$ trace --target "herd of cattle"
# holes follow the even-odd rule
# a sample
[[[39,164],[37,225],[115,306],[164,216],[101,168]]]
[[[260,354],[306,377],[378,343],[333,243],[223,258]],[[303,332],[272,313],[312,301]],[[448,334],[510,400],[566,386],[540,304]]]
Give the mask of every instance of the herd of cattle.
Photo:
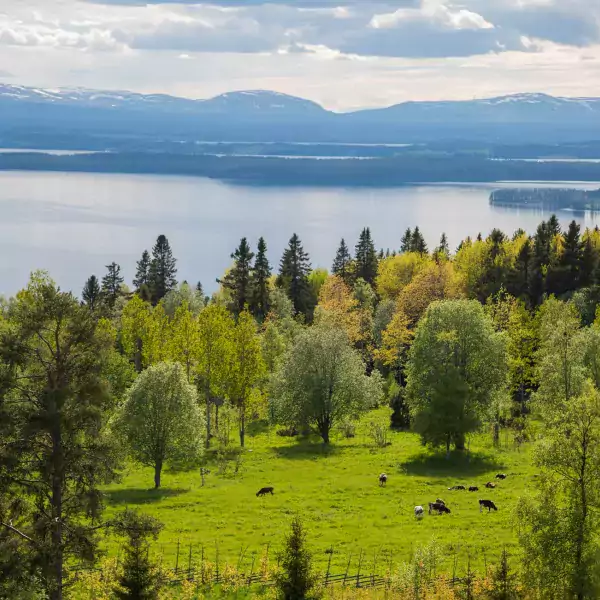
[[[452,513],[443,500],[438,498],[435,502],[428,502],[429,514],[435,513],[439,515]],[[479,499],[479,503],[480,513],[486,507],[490,513],[492,509],[497,512],[498,508],[493,501],[485,499]],[[423,506],[419,505],[414,507],[415,518],[419,519],[423,518],[425,510]],[[381,473],[379,477],[379,482],[380,486],[385,487],[387,483],[388,477],[385,473]],[[468,488],[463,485],[456,485],[447,489],[450,491],[464,491]],[[497,485],[492,482],[487,482],[484,487],[488,489],[494,489]],[[470,486],[468,489],[469,492],[479,492],[478,486]],[[506,479],[507,475],[502,473],[496,475],[496,479],[502,480]]]

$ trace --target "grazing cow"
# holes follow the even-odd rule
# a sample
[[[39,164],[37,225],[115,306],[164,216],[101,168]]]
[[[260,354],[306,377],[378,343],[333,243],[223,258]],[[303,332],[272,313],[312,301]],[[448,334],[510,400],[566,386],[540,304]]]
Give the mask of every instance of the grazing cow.
[[[441,499],[437,498],[435,502],[441,504],[445,505],[445,501]]]
[[[507,475],[502,473],[495,475],[496,480],[497,479],[504,480],[507,478]]]
[[[490,489],[494,489],[496,486],[496,484],[491,482],[487,482],[485,485],[486,488]]]
[[[424,508],[421,506],[415,506],[414,510],[415,516],[417,519],[421,519],[424,515]]]
[[[272,487],[262,487],[256,494],[257,497],[261,497],[265,495],[270,493],[272,496],[274,493],[274,488]]]
[[[448,488],[449,491],[461,490],[465,490],[466,489],[465,486],[461,485],[458,485]]]
[[[470,486],[468,490],[470,492],[475,492],[479,491],[479,488],[476,486]]]
[[[429,506],[429,514],[431,514],[433,510],[434,511],[438,512],[440,515],[444,513],[450,514],[451,513],[450,509],[445,506],[446,505],[438,502],[432,503],[430,501]]]
[[[380,486],[385,486],[387,482],[387,476],[385,473],[381,473],[379,477],[379,482]]]
[[[492,509],[496,511],[498,510],[496,506],[493,501],[489,500],[481,500],[480,498],[479,503],[480,507],[480,511],[481,513],[483,508],[488,508],[489,513]]]

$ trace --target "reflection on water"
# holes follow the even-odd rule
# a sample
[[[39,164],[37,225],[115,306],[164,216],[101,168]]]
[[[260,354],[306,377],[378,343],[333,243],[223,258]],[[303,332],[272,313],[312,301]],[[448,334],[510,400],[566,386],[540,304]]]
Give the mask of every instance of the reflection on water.
[[[215,280],[230,263],[230,254],[244,235],[254,245],[261,235],[268,243],[270,263],[277,266],[282,252],[293,232],[298,233],[311,257],[313,266],[330,267],[341,236],[353,247],[362,228],[369,225],[378,247],[397,249],[406,227],[420,226],[430,247],[436,246],[442,231],[447,234],[451,247],[456,247],[465,236],[485,235],[496,226],[509,234],[520,227],[533,234],[539,222],[551,213],[543,209],[490,207],[489,194],[500,186],[521,187],[525,184],[461,184],[425,185],[388,189],[242,187],[200,178],[164,176],[63,173],[1,172],[0,180],[0,293],[11,294],[25,284],[30,271],[40,268],[47,269],[63,288],[79,292],[89,274],[103,275],[106,265],[114,260],[120,264],[129,283],[133,277],[136,263],[144,249],[150,249],[161,232],[168,236],[178,259],[179,279],[194,282],[201,280],[208,291],[216,288]],[[558,216],[564,226],[574,218],[584,227],[594,227],[600,218],[590,212],[559,211]],[[573,184],[557,183],[557,187],[599,189],[600,183]]]

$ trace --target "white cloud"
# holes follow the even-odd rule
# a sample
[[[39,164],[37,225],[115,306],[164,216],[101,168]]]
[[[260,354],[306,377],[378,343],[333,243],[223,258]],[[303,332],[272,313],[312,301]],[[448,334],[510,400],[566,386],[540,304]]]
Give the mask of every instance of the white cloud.
[[[375,29],[395,28],[417,22],[427,22],[457,30],[464,30],[493,29],[494,25],[479,14],[463,8],[456,9],[436,0],[424,0],[422,6],[415,8],[402,8],[392,13],[375,14],[368,25]]]

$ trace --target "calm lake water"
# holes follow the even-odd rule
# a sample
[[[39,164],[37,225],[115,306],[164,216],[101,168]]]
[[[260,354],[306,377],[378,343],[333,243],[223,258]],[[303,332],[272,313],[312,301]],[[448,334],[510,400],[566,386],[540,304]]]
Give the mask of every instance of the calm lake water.
[[[272,264],[276,265],[292,233],[298,233],[311,257],[313,266],[330,267],[341,236],[353,247],[362,228],[370,226],[378,248],[398,248],[404,229],[419,225],[431,248],[445,231],[453,248],[467,235],[487,234],[495,226],[509,233],[520,227],[531,233],[547,214],[542,211],[491,207],[488,202],[491,190],[506,186],[525,187],[521,184],[454,185],[418,186],[392,189],[268,188],[234,186],[202,178],[163,176],[61,173],[1,172],[0,180],[0,294],[11,295],[25,285],[31,270],[44,269],[64,288],[79,293],[86,278],[93,273],[102,277],[106,265],[114,260],[121,265],[128,284],[133,277],[136,262],[144,249],[150,249],[160,233],[168,236],[178,263],[180,280],[202,281],[207,291],[216,289],[215,281],[230,263],[229,256],[244,235],[254,246],[261,235],[266,239]],[[574,218],[584,226],[600,224],[600,214],[563,212],[558,215],[564,225]],[[600,188],[600,183],[572,184],[552,184],[557,187]]]

